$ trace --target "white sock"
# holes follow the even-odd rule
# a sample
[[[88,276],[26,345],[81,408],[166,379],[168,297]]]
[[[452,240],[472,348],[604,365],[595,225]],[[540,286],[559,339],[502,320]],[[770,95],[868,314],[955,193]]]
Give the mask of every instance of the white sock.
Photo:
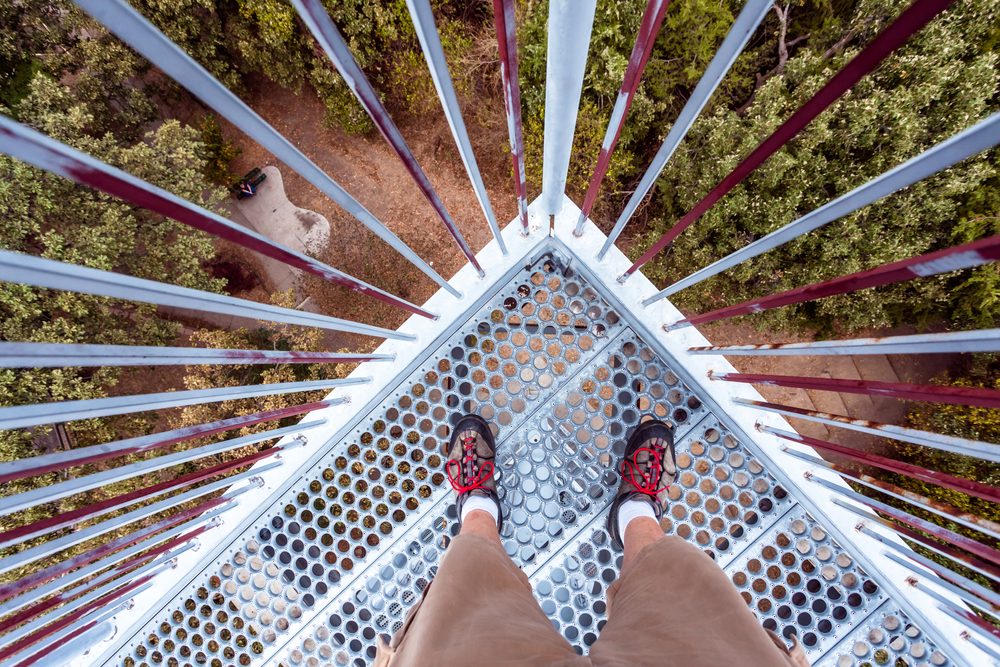
[[[624,543],[626,529],[629,523],[634,519],[641,517],[648,517],[655,520],[656,518],[654,510],[650,503],[639,500],[628,500],[618,507],[618,515],[619,534]]]
[[[492,498],[479,495],[471,495],[466,498],[462,507],[461,517],[461,521],[464,522],[468,513],[474,510],[480,510],[488,512],[493,518],[495,522],[499,523],[498,507]]]

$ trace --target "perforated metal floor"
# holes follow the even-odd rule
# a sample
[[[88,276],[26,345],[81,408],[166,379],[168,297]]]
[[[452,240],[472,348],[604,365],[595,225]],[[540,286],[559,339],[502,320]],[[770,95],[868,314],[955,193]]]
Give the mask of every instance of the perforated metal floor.
[[[442,462],[451,426],[463,412],[477,412],[492,422],[499,445],[500,492],[507,511],[503,540],[507,552],[529,576],[540,606],[576,650],[585,654],[605,623],[605,588],[618,574],[621,560],[604,530],[604,515],[619,481],[616,471],[629,429],[651,415],[674,424],[680,476],[661,526],[704,549],[725,570],[765,627],[803,642],[813,665],[944,665],[950,662],[776,481],[671,370],[671,362],[658,358],[582,277],[544,260],[520,273],[400,385],[290,491],[272,507],[163,614],[144,628],[109,664],[126,666],[179,665],[370,665],[374,660],[376,635],[394,633],[433,575],[458,526]]]

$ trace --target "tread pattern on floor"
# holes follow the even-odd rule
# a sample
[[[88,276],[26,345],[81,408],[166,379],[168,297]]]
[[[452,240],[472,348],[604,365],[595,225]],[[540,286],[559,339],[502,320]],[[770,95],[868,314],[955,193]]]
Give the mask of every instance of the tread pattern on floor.
[[[490,421],[498,442],[499,491],[505,504],[504,548],[529,577],[540,606],[580,654],[595,641],[606,619],[604,590],[619,572],[621,560],[604,529],[605,514],[618,484],[617,470],[629,431],[644,418],[659,418],[674,426],[680,477],[671,490],[662,528],[701,547],[725,570],[763,625],[788,638],[795,632],[815,666],[942,665],[949,663],[854,561],[741,444],[585,280],[543,260],[520,273],[472,317],[266,512],[107,664],[131,667],[206,665],[365,666],[373,663],[377,635],[394,633],[434,575],[458,525],[443,466],[450,429],[461,414],[474,411]]]

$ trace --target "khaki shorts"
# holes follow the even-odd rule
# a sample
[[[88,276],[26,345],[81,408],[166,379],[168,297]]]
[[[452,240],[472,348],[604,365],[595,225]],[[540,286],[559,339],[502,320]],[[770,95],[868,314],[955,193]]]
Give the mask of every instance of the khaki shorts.
[[[586,656],[580,656],[553,625],[532,595],[528,577],[515,565],[499,545],[478,534],[460,534],[451,543],[436,575],[389,644],[380,637],[375,667],[486,665],[663,666],[703,667],[729,665],[744,667],[807,667],[801,647],[790,653],[778,637],[763,629],[727,576],[708,555],[677,537],[667,537],[646,546],[606,591],[608,620]]]

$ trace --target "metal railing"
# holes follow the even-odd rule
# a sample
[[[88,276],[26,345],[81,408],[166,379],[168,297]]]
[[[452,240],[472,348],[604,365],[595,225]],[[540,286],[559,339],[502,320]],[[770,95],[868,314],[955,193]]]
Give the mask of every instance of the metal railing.
[[[0,590],[0,665],[28,665],[39,661],[124,608],[239,503],[239,495],[261,484],[261,473],[283,463],[275,456],[307,441],[302,434],[324,423],[320,419],[158,456],[0,499],[0,517],[114,483],[295,433],[295,439],[155,485],[0,533],[0,548],[10,548],[56,532],[64,533],[0,558],[0,573],[25,572]],[[44,170],[107,193],[290,266],[433,321],[439,316],[236,224],[6,118],[0,116],[0,150]],[[355,217],[454,298],[462,294],[322,170],[123,0],[76,0],[78,4],[120,38]],[[417,336],[331,317],[276,307],[0,250],[0,279],[26,285],[407,341]],[[1000,525],[886,483],[849,466],[832,464],[787,445],[783,451],[812,465],[810,481],[843,497],[837,503],[863,519],[999,584],[1000,553],[986,544],[825,479],[820,472],[830,472],[994,538],[1000,538]],[[596,0],[550,0],[543,175],[539,213],[555,216],[562,208]],[[639,309],[822,226],[1000,143],[999,113],[740,250],[642,300]],[[950,6],[950,0],[916,0],[617,279],[621,284],[907,40]],[[392,355],[274,352],[2,342],[0,368],[213,364],[394,363]],[[993,262],[1000,258],[999,236],[659,325],[670,331],[776,307]],[[349,386],[372,381],[367,377],[222,388],[0,408],[0,429],[12,429],[224,400]],[[487,276],[319,0],[292,0],[301,18],[374,122],[480,278]],[[174,447],[178,443],[290,418],[343,403],[345,398],[331,399],[0,464],[0,483]],[[956,598],[989,614],[1000,609],[998,593],[904,547],[866,524],[857,529],[887,546],[889,557],[914,573],[906,583],[934,598],[946,614],[971,628],[962,638],[988,655],[1000,657],[1000,631],[956,602]],[[593,262],[601,262],[769,10],[770,0],[747,2]],[[797,344],[689,348],[690,355],[814,355],[1000,351],[1000,329],[981,331]],[[472,151],[428,0],[406,1],[448,123],[482,212],[504,257],[509,254]],[[999,408],[1000,390],[724,373],[712,376],[715,381],[813,389]],[[664,0],[649,0],[574,232],[582,234],[668,6]],[[529,233],[513,0],[493,0],[521,236]],[[1000,463],[998,445],[754,400],[735,399],[735,405],[894,439]],[[992,502],[1000,502],[1000,490],[982,483],[763,425],[760,433]],[[113,532],[119,536],[46,566],[62,551]],[[88,527],[66,534],[65,530],[83,522]]]

